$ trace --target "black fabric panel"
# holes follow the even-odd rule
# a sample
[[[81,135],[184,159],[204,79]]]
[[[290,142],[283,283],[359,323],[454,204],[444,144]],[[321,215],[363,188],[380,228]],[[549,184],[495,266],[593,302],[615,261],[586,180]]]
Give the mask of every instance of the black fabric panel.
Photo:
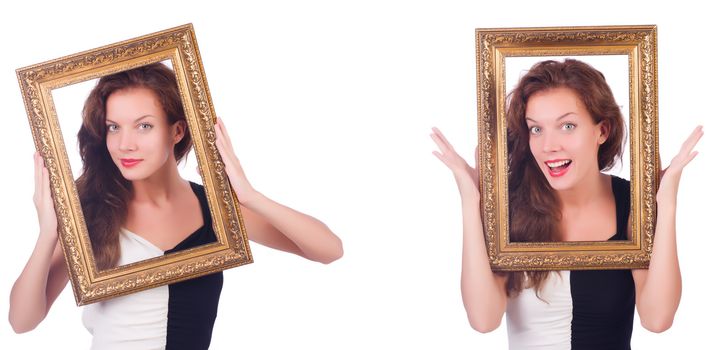
[[[208,349],[211,341],[212,332],[217,313],[219,300],[223,283],[223,276],[222,271],[212,274],[169,285],[169,303],[166,346],[166,350],[193,350]],[[199,200],[202,212],[204,225],[172,249],[164,253],[166,254],[207,244],[217,241],[212,226],[212,222],[205,192],[202,186],[191,182],[191,186]]]
[[[571,271],[570,280],[573,305],[572,335],[571,344],[574,350],[598,349],[617,350],[629,350],[633,325],[635,304],[635,290],[633,278],[630,270],[587,270],[585,271]],[[630,186],[628,181],[612,176],[612,187],[616,205],[617,232],[610,240],[627,240],[626,230],[630,207]]]
[[[193,350],[208,349],[211,341],[212,332],[217,313],[219,298],[223,282],[223,276],[221,272],[169,285],[169,303],[166,350]]]
[[[627,229],[630,210],[631,191],[630,190],[630,182],[626,180],[613,176],[612,177],[612,187],[615,200],[616,208],[617,230],[617,234],[610,240],[627,240]]]

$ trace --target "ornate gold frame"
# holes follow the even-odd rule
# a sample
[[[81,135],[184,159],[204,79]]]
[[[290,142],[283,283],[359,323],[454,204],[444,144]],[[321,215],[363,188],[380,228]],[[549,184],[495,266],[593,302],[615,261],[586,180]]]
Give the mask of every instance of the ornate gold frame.
[[[79,306],[211,273],[253,262],[237,199],[231,188],[215,143],[215,115],[192,24],[188,24],[174,28],[27,67],[18,69],[17,74],[36,147],[43,157],[49,173],[54,202],[59,224],[59,233],[76,301]],[[147,260],[102,271],[97,270],[68,158],[52,96],[53,89],[77,83],[163,60],[170,60],[177,78],[189,127],[194,143],[194,149],[207,195],[214,228],[218,242]]]
[[[568,27],[481,29],[476,30],[478,123],[480,154],[480,182],[482,214],[487,249],[492,269],[501,271],[575,269],[623,269],[648,267],[652,248],[656,215],[655,196],[658,184],[658,131],[656,26],[607,26],[603,27]],[[605,55],[627,55],[629,72],[630,139],[631,215],[632,239],[625,241],[588,242],[518,243],[509,242],[508,229],[508,178],[505,112],[506,100],[504,58],[509,57],[536,56]]]

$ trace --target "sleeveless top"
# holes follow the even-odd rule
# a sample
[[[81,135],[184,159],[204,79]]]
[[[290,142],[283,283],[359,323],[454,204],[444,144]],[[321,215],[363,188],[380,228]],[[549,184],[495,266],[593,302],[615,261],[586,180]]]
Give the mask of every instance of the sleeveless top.
[[[580,270],[551,272],[542,287],[538,298],[533,288],[524,289],[518,296],[508,299],[506,314],[509,344],[509,349],[575,349],[603,349],[608,350],[629,349],[633,325],[635,304],[635,289],[631,270]],[[627,226],[630,208],[630,182],[612,175],[612,186],[616,207],[617,233],[609,240],[627,240]]]
[[[134,350],[147,349],[207,349],[209,346],[223,282],[222,271],[212,274],[115,298],[85,306],[83,312],[83,324],[93,336],[91,349],[130,349]],[[191,187],[198,199],[200,204],[204,225],[173,248],[165,252],[140,236],[125,229],[121,230],[119,238],[121,251],[119,266],[195,247],[216,241],[206,195],[203,186],[190,182]]]

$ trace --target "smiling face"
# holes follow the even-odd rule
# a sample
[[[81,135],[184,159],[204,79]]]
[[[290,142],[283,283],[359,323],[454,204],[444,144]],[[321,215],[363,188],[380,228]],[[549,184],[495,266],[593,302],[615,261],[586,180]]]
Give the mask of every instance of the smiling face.
[[[579,97],[571,90],[567,88],[554,88],[535,93],[530,97],[526,106],[526,121],[529,132],[529,146],[537,164],[552,187],[557,190],[566,190],[574,188],[599,175],[598,152],[600,145],[605,142],[607,134],[605,123],[595,123],[592,117]]]
[[[106,145],[114,163],[119,169],[124,178],[130,181],[143,180],[149,178],[170,166],[175,167],[174,147],[184,136],[185,127],[183,123],[179,122],[170,125],[164,110],[155,94],[152,90],[142,87],[135,87],[118,90],[112,93],[108,98],[106,104]]]

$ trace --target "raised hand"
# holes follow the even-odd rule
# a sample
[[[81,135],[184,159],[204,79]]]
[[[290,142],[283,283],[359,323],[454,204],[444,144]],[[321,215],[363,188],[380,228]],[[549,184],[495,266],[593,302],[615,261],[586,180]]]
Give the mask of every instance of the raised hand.
[[[463,248],[462,253],[461,288],[462,297],[469,321],[472,327],[481,332],[488,332],[497,328],[500,323],[506,309],[507,301],[505,284],[506,277],[495,275],[490,268],[479,207],[480,197],[478,186],[479,179],[477,169],[470,166],[454,149],[438,128],[433,128],[431,136],[440,151],[433,151],[434,155],[444,163],[453,173],[461,195],[462,211]]]
[[[216,145],[225,165],[225,170],[228,176],[233,189],[237,195],[240,203],[245,204],[247,203],[258,194],[249,182],[234,151],[231,141],[221,118],[218,118],[215,128],[216,134]]]
[[[669,195],[671,195],[675,198],[683,169],[697,156],[698,151],[694,151],[694,148],[703,135],[703,131],[702,126],[697,126],[682,145],[679,152],[671,161],[669,165],[661,174],[661,180],[657,195],[658,200],[662,197]]]
[[[20,333],[32,330],[45,318],[51,306],[68,282],[67,266],[65,262],[61,247],[58,243],[57,220],[52,198],[48,172],[39,153],[34,153],[34,169],[35,191],[33,198],[39,219],[40,233],[34,249],[25,267],[13,286],[10,296],[9,321],[14,331]]]
[[[41,236],[53,239],[57,239],[57,220],[53,200],[51,196],[51,190],[48,171],[44,164],[44,160],[38,152],[34,153],[34,173],[35,191],[33,196],[33,200],[37,212]]]
[[[433,140],[440,150],[432,153],[439,159],[452,171],[461,194],[464,195],[479,195],[478,185],[479,181],[478,172],[478,157],[475,157],[477,161],[476,167],[472,168],[456,151],[438,128],[434,127],[430,135]],[[475,152],[478,155],[478,146]]]

